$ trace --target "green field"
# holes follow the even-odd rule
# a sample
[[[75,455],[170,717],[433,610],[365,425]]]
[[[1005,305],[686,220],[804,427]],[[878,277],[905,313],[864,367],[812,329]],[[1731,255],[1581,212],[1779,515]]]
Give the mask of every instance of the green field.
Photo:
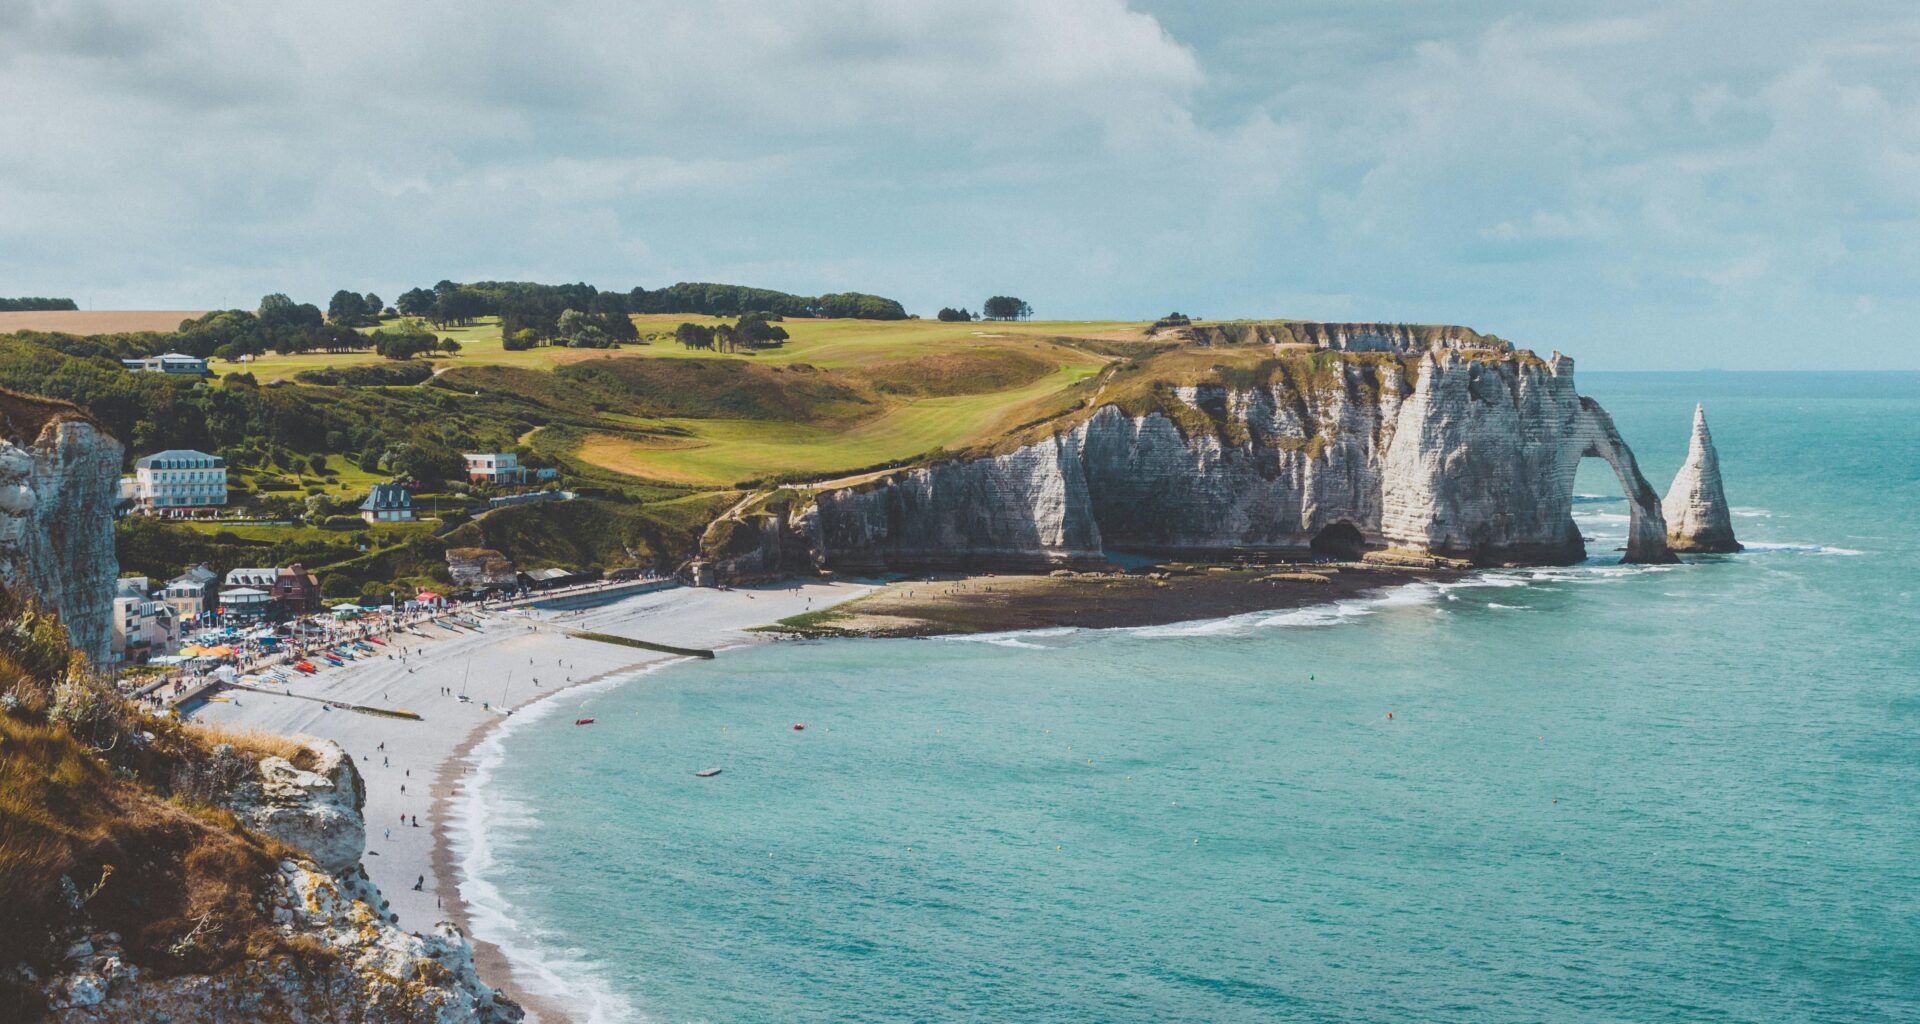
[[[1070,363],[1026,386],[1005,391],[907,400],[852,423],[798,423],[768,420],[671,418],[658,422],[685,432],[690,436],[645,438],[608,433],[590,435],[576,453],[586,463],[636,477],[690,485],[723,486],[743,481],[800,475],[825,477],[913,457],[938,448],[957,448],[984,440],[1020,423],[1032,405],[1097,372],[1099,361]]]

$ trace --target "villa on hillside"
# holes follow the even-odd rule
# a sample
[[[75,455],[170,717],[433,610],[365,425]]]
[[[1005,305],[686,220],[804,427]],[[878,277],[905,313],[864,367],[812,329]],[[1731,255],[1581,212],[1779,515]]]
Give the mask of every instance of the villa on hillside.
[[[172,449],[136,459],[132,496],[138,507],[150,513],[186,514],[212,514],[227,503],[228,474],[223,458],[194,450]]]
[[[526,483],[530,480],[544,481],[558,478],[558,469],[550,467],[531,468],[521,464],[516,453],[468,453],[464,455],[469,482],[502,485],[516,485]]]
[[[516,484],[526,481],[527,469],[520,465],[516,453],[468,453],[464,455],[469,483]]]
[[[121,360],[124,367],[131,371],[140,372],[157,372],[171,374],[205,375],[209,373],[208,360],[179,353],[167,353],[159,356]]]
[[[359,508],[363,519],[370,523],[414,521],[415,515],[411,493],[402,485],[391,483],[375,484]]]

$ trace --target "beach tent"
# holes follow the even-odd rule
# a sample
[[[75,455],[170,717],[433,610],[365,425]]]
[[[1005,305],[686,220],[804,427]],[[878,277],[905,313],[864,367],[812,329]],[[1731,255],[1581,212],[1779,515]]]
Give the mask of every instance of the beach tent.
[[[337,618],[353,618],[362,614],[365,609],[358,605],[350,603],[345,603],[331,607],[330,611]]]

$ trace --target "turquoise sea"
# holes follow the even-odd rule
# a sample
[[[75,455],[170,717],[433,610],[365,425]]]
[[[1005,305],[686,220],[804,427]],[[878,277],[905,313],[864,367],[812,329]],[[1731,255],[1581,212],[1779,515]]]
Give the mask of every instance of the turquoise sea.
[[[1322,608],[1152,628],[941,640],[764,645],[559,697],[489,741],[483,785],[456,844],[473,868],[478,927],[596,1021],[1492,1021],[1920,1021],[1920,374],[1581,374],[1582,391],[1605,404],[1662,492],[1684,455],[1693,403],[1705,401],[1747,553],[1661,569],[1612,565],[1626,512],[1604,464],[1589,459],[1577,512],[1597,557],[1582,567],[1504,572]],[[590,736],[568,724],[581,712],[599,719]]]

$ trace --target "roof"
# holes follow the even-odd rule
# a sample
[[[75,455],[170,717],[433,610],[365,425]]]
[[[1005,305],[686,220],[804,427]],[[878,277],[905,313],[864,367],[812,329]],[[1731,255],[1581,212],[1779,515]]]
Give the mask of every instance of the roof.
[[[201,451],[185,449],[170,449],[148,455],[136,460],[136,467],[146,468],[151,466],[156,459],[185,459],[189,458],[222,461],[216,456]]]
[[[267,591],[246,587],[240,587],[221,591],[219,595],[221,599],[228,599],[244,597],[259,597],[264,598],[270,596]]]
[[[359,507],[361,511],[400,510],[412,508],[411,494],[400,484],[375,484],[370,490],[368,496]]]
[[[200,564],[190,568],[181,574],[168,581],[168,585],[185,583],[196,585],[202,585],[218,578],[218,573],[205,564]]]

